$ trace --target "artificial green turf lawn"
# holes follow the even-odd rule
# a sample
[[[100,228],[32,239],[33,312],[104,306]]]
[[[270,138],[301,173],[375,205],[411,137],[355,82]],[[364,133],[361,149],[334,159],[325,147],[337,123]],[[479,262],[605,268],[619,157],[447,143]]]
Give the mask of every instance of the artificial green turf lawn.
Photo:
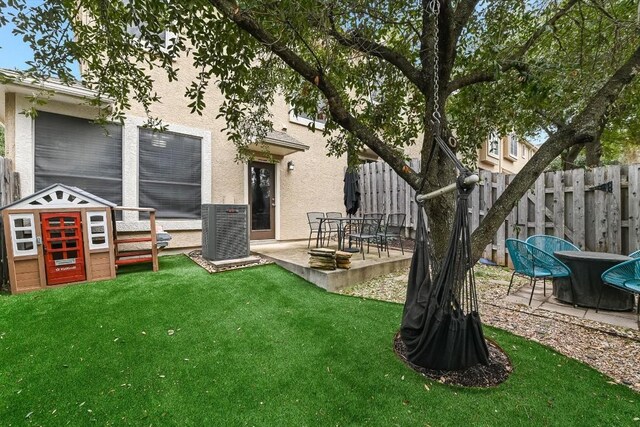
[[[391,341],[399,326],[402,305],[329,294],[274,265],[210,275],[184,256],[162,257],[160,272],[134,271],[119,275],[116,280],[67,287],[15,296],[0,295],[0,425],[123,425],[265,425],[274,426],[361,425],[400,426],[481,425],[640,425],[633,419],[640,416],[640,396],[624,387],[607,383],[608,379],[589,367],[562,356],[542,346],[495,329],[485,329],[509,353],[515,369],[508,381],[495,389],[462,389],[432,383],[407,368],[394,354]]]

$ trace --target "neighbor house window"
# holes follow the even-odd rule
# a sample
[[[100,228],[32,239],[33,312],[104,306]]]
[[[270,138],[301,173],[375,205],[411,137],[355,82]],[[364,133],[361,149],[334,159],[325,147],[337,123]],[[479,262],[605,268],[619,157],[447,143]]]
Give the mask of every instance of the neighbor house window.
[[[517,158],[518,150],[518,140],[516,135],[512,133],[509,137],[509,155],[514,158]]]
[[[139,206],[155,208],[157,218],[190,219],[200,218],[201,192],[201,138],[169,132],[155,132],[149,129],[139,128]]]
[[[499,156],[499,144],[500,140],[496,132],[491,132],[489,136],[488,143],[488,154],[492,156],[497,157]]]
[[[118,205],[122,205],[122,127],[113,123],[102,126],[90,122],[90,120],[39,111],[35,119],[35,148],[34,152],[35,192],[57,183],[82,189]]]
[[[327,118],[326,111],[326,104],[322,101],[318,103],[317,112],[313,117],[301,112],[294,112],[294,108],[291,108],[290,113],[290,121],[296,123],[307,126],[312,125],[317,129],[324,129],[326,122]]]
[[[168,49],[172,44],[175,38],[175,34],[167,30],[164,30],[156,34],[160,37],[160,47],[164,49]],[[142,39],[142,34],[139,26],[144,24],[141,21],[140,25],[134,25],[128,24],[127,27],[127,33],[132,35],[139,41],[142,46],[146,46],[146,41]],[[130,0],[123,0],[124,5],[130,4]]]
[[[37,244],[35,229],[34,218],[34,214],[9,214],[10,227],[13,243],[14,256],[20,256],[37,255]]]

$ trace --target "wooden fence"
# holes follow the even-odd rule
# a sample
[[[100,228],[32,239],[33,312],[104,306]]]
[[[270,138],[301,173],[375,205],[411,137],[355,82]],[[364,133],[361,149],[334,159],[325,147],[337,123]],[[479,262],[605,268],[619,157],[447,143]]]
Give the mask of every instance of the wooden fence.
[[[0,157],[0,206],[4,206],[20,199],[20,191],[18,173],[14,171],[12,160]]]
[[[640,164],[601,167],[591,170],[578,169],[569,171],[547,172],[540,176],[532,187],[515,206],[485,250],[483,256],[501,265],[508,263],[505,240],[509,238],[525,239],[534,234],[547,234],[565,238],[585,250],[627,254],[640,248]],[[415,230],[418,208],[414,198],[416,193],[384,162],[364,164],[360,171],[361,205],[364,212],[407,213],[407,230]],[[515,176],[481,171],[480,175],[481,181],[470,197],[470,222],[472,230],[478,227],[487,212]],[[409,165],[415,170],[419,170],[419,160],[412,160]],[[602,189],[593,189],[599,185]]]
[[[0,157],[0,207],[11,203],[20,199],[20,195],[19,178],[18,173],[14,171],[12,162],[8,159]],[[4,239],[3,225],[0,219],[0,285],[8,283],[8,272],[6,246]]]

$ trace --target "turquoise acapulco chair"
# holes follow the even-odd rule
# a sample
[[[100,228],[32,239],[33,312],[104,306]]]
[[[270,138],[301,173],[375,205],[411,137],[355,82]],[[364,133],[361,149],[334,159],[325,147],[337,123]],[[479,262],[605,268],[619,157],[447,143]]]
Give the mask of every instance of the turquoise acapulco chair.
[[[526,242],[552,255],[557,251],[582,251],[578,247],[571,243],[563,239],[554,236],[544,235],[534,235],[527,238]]]
[[[603,283],[618,289],[638,295],[640,295],[640,258],[634,258],[634,259],[620,263],[610,268],[603,273],[601,277]],[[638,320],[640,323],[640,301],[639,299],[637,308]],[[599,308],[600,300],[602,296],[602,290],[601,290],[596,309],[596,313]]]
[[[571,274],[568,267],[554,256],[526,242],[516,239],[506,239],[506,246],[514,267],[514,271],[511,278],[507,294],[509,294],[515,274],[529,278],[532,289],[529,304],[530,305],[534,294],[536,281],[542,277],[545,288],[544,293],[546,296],[546,278],[567,277]]]

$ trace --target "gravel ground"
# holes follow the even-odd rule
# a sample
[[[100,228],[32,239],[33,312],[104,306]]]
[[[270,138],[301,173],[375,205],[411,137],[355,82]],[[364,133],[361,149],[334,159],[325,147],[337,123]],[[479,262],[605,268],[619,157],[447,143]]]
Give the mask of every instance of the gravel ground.
[[[511,272],[504,268],[479,265],[475,269],[482,321],[489,325],[506,330],[523,337],[546,345],[567,356],[583,362],[612,378],[612,381],[626,385],[640,393],[640,332],[638,331],[542,310],[534,311],[527,306],[507,302],[505,298]],[[408,271],[405,270],[379,277],[340,292],[344,294],[400,303],[404,303],[408,276]]]

